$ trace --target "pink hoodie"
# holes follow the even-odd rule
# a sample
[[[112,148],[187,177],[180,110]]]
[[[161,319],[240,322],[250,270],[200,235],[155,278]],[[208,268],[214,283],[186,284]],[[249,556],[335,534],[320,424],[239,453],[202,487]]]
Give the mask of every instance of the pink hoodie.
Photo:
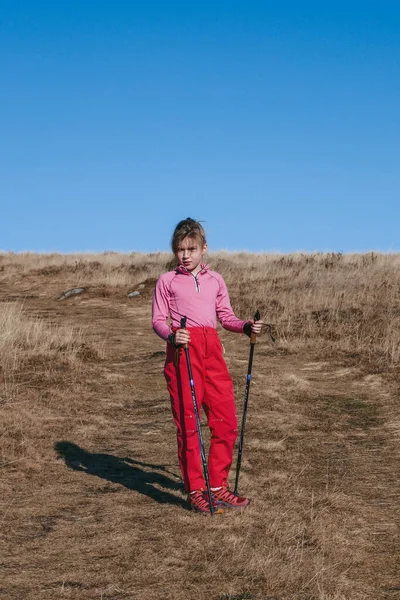
[[[180,327],[180,321],[182,317],[187,316],[187,327],[205,327],[216,328],[217,318],[224,328],[233,332],[243,332],[243,327],[247,321],[239,320],[233,312],[230,302],[227,288],[222,276],[215,272],[210,270],[208,265],[202,264],[200,272],[195,276],[182,266],[173,271],[161,275],[157,282],[153,299],[152,323],[154,331],[165,341],[172,332],[172,328],[176,329]],[[172,321],[171,326],[167,322],[169,314]]]

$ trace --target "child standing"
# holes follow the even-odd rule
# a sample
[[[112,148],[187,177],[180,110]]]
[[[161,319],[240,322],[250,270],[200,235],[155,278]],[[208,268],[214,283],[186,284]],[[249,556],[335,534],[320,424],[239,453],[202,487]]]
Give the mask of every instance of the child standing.
[[[235,495],[228,487],[228,474],[232,461],[234,445],[237,435],[237,420],[232,381],[222,354],[222,346],[216,330],[217,317],[223,327],[230,331],[250,335],[261,331],[262,321],[244,321],[237,318],[232,310],[226,285],[221,275],[211,270],[201,261],[207,250],[207,244],[204,230],[200,223],[188,218],[179,222],[172,236],[171,246],[178,263],[176,270],[164,274],[158,279],[154,293],[152,322],[154,331],[167,342],[167,353],[164,372],[171,401],[172,412],[177,429],[178,455],[180,466],[191,509],[204,513],[210,513],[208,497],[204,492],[205,487],[192,396],[183,346],[189,344],[194,383],[198,408],[204,407],[211,436],[208,464],[213,503],[217,506],[232,508],[243,508],[249,504],[249,499]],[[180,329],[180,320],[186,315],[188,329]],[[168,324],[168,316],[173,323]]]

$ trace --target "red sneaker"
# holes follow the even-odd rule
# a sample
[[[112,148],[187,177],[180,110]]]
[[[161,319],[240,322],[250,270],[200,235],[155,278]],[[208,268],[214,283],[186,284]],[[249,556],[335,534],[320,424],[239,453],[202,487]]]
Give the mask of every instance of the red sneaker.
[[[188,495],[188,502],[191,509],[202,514],[210,514],[210,507],[207,495],[203,490],[196,490]],[[220,514],[224,512],[223,509],[216,505],[216,504],[213,500],[213,514]]]
[[[220,489],[212,492],[212,498],[215,506],[222,506],[227,508],[240,509],[247,507],[251,503],[249,498],[239,496],[230,491],[227,487],[221,487]]]

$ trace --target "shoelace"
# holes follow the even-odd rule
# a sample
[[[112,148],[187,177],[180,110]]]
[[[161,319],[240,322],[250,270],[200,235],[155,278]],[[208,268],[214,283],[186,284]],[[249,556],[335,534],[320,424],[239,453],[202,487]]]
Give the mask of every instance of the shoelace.
[[[200,508],[205,510],[209,510],[209,504],[208,502],[199,491],[195,493],[190,495],[191,500],[193,504],[194,504]]]
[[[224,500],[229,501],[232,503],[236,501],[236,497],[233,493],[228,490],[230,489],[225,489],[221,490],[218,490],[218,499],[220,500]]]

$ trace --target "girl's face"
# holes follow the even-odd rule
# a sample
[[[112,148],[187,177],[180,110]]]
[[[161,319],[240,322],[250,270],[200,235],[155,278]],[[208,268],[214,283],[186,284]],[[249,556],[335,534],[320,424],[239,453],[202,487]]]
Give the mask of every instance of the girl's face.
[[[203,247],[197,238],[187,236],[180,243],[175,254],[179,264],[184,266],[190,273],[197,274],[200,270],[201,258],[207,253],[207,243]]]

